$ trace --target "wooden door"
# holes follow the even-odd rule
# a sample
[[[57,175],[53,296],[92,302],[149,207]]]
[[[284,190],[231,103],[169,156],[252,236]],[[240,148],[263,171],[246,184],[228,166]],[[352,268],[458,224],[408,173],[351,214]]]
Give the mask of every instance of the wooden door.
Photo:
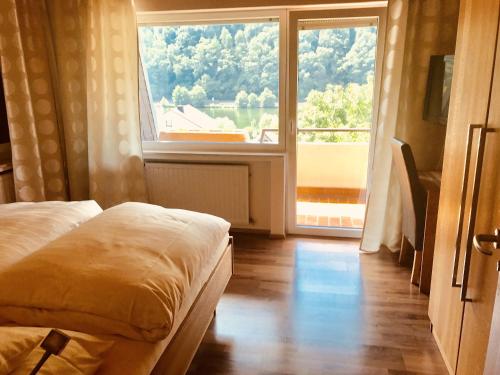
[[[493,315],[492,324],[488,346],[484,375],[493,375],[500,374],[500,281],[497,286],[496,297],[495,305]],[[498,202],[497,205],[498,208]],[[498,216],[498,210],[497,213]]]
[[[464,313],[457,374],[483,374],[490,333],[493,310],[495,303],[498,280],[497,264],[500,258],[500,250],[495,250],[491,244],[486,243],[473,246],[471,236],[479,234],[494,234],[497,228],[500,228],[500,91],[500,50],[497,46],[487,126],[488,133],[483,131],[485,144],[482,171],[480,182],[478,206],[473,233],[469,233],[469,245],[472,249],[468,283],[463,286],[467,300]],[[489,255],[483,253],[478,249],[484,249],[493,254]]]
[[[470,209],[468,200],[462,205],[462,193],[469,124],[486,124],[495,51],[500,0],[461,0],[451,99],[447,130],[435,249],[429,309],[429,314],[433,327],[433,332],[450,374],[456,371],[464,303],[460,300],[460,288],[451,286],[457,240],[458,228],[462,227],[467,230],[460,221],[459,213],[462,206],[465,220]],[[464,252],[464,240],[459,247],[459,255],[456,265],[462,264]],[[460,282],[461,273],[459,268],[457,281]]]

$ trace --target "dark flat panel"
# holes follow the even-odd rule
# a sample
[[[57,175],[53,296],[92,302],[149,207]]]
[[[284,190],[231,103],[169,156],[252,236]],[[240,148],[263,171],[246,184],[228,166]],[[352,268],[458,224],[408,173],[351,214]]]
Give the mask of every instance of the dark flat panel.
[[[9,136],[7,118],[6,110],[4,93],[3,88],[3,82],[1,78],[0,80],[0,144],[9,142]]]

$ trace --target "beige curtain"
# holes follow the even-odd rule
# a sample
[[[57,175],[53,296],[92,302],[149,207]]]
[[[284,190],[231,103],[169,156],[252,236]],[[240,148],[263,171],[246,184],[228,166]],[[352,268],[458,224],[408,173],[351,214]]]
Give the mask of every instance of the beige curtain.
[[[96,199],[104,208],[128,200],[144,201],[146,197],[143,164],[141,157],[138,105],[137,29],[135,25],[135,13],[132,0],[1,0],[0,5],[0,56],[10,130],[17,200],[23,201]]]
[[[374,159],[364,232],[360,249],[367,251],[378,251],[383,244],[393,251],[399,250],[401,241],[401,200],[399,186],[395,172],[392,167],[392,157],[390,149],[391,139],[396,136],[410,144],[419,170],[434,170],[441,167],[445,133],[446,129],[443,125],[423,120],[423,108],[425,99],[430,55],[454,54],[458,15],[459,2],[455,0],[424,0],[420,1],[394,0],[389,2],[387,30],[380,105],[378,116],[378,128],[375,142]]]

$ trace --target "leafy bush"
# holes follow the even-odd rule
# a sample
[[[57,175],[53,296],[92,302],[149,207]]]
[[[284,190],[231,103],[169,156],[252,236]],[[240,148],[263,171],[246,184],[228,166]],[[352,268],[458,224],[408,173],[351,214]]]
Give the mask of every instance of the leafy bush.
[[[248,108],[258,108],[260,104],[259,101],[259,97],[254,93],[250,93],[248,96]]]
[[[196,107],[202,107],[206,105],[207,101],[207,96],[206,92],[204,88],[198,85],[195,85],[191,90],[189,94],[191,100],[191,104]]]
[[[189,90],[185,87],[177,85],[174,89],[172,95],[172,99],[175,105],[186,105],[191,103],[191,99]]]
[[[261,117],[259,121],[259,128],[262,129],[266,128],[267,129],[272,128],[277,129],[278,127],[278,116],[271,114],[266,113],[261,116]]]
[[[373,85],[373,78],[371,77],[366,84],[362,85],[353,83],[345,86],[337,85],[327,85],[325,91],[312,90],[308,95],[306,101],[303,106],[299,111],[299,122],[303,128],[371,128],[372,103]],[[300,141],[341,142],[367,142],[369,139],[369,133],[365,132],[309,132],[301,134]]]
[[[245,90],[240,90],[236,96],[235,101],[235,106],[240,108],[244,108],[248,107],[248,95]]]
[[[165,109],[167,109],[170,105],[168,100],[164,97],[162,97],[159,103],[160,103],[161,106]]]
[[[271,90],[266,87],[262,92],[259,97],[259,99],[260,107],[265,108],[271,108],[276,106],[277,100],[276,95],[273,94]]]

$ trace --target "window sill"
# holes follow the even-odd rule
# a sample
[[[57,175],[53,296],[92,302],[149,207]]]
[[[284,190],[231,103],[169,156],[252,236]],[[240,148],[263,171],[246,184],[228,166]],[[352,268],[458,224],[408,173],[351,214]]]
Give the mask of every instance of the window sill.
[[[176,161],[250,161],[254,160],[259,161],[266,161],[278,158],[285,158],[286,154],[282,152],[237,152],[233,151],[229,152],[199,151],[180,151],[151,150],[142,152],[145,162]]]

